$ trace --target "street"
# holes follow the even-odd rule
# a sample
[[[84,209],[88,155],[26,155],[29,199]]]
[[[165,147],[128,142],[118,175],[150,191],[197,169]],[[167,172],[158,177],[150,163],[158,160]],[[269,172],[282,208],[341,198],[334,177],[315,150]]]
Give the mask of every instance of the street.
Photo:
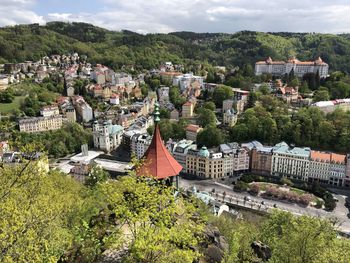
[[[330,212],[312,207],[306,207],[293,203],[283,201],[266,199],[259,196],[253,196],[246,192],[235,192],[232,187],[210,180],[191,180],[180,178],[180,188],[189,189],[195,186],[198,191],[204,191],[209,193],[219,201],[225,201],[226,203],[230,203],[246,207],[256,210],[265,211],[269,212],[270,210],[275,208],[290,212],[296,215],[306,215],[310,216],[337,219],[339,228],[340,231],[350,233],[350,219],[348,219],[347,214],[349,213],[348,208],[345,207],[345,195],[334,195],[338,200],[336,209],[334,211]],[[215,189],[214,193],[211,192]]]

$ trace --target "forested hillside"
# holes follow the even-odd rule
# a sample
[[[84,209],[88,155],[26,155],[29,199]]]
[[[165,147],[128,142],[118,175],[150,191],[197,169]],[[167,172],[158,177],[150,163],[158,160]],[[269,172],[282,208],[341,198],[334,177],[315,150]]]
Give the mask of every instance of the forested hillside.
[[[344,35],[293,33],[265,33],[246,31],[239,32],[234,34],[179,32],[167,34],[152,34],[142,35],[129,31],[109,31],[89,24],[79,23],[50,22],[46,26],[32,25],[25,25],[0,28],[0,63],[39,59],[40,56],[74,51],[87,55],[92,62],[100,62],[112,67],[117,68],[123,65],[135,65],[139,69],[156,67],[162,61],[168,60],[189,65],[208,63],[212,65],[222,65],[230,67],[243,65],[248,63],[252,64],[256,61],[270,56],[274,59],[286,59],[291,56],[296,56],[301,60],[309,60],[320,56],[329,64],[332,71],[337,70],[350,72],[350,65],[346,62],[350,61],[350,40],[349,35]]]

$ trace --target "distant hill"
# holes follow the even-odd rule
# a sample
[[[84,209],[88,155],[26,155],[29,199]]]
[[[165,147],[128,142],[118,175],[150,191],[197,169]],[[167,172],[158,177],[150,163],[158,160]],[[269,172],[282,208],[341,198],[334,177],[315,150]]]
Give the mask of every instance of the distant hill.
[[[171,61],[187,65],[208,63],[212,65],[223,65],[228,67],[241,66],[248,63],[253,65],[256,60],[264,59],[270,56],[274,59],[285,60],[291,56],[295,56],[302,60],[311,60],[320,56],[329,64],[332,71],[338,70],[350,72],[350,34],[339,35],[304,33],[265,33],[250,31],[243,31],[232,34],[218,33],[175,32],[167,34],[152,34],[142,35],[128,30],[120,31],[111,31],[85,23],[51,22],[44,26],[34,25],[22,25],[0,28],[0,63],[9,62],[19,62],[27,60],[37,60],[43,55],[72,52],[77,52],[87,55],[92,62],[99,62],[115,68],[132,64],[137,65],[139,69],[157,67],[161,61]]]

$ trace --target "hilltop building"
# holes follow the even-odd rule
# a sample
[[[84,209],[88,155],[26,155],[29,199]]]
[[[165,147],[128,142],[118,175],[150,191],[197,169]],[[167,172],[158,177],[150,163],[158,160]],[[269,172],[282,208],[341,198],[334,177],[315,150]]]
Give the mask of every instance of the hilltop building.
[[[295,58],[290,58],[287,62],[281,61],[273,61],[270,57],[264,61],[260,61],[256,62],[255,67],[255,75],[267,74],[271,74],[275,76],[282,76],[286,74],[290,74],[291,71],[293,71],[295,75],[301,78],[307,73],[319,74],[320,78],[326,78],[328,75],[329,66],[319,57],[314,61],[308,61],[302,62]]]

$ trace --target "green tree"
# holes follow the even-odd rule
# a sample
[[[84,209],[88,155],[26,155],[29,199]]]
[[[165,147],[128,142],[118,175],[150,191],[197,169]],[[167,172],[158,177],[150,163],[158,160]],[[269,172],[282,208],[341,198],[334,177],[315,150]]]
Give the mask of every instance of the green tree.
[[[313,99],[314,102],[322,101],[326,101],[330,100],[330,96],[327,88],[322,88],[322,87],[318,89],[315,93]]]
[[[111,181],[106,184],[102,185],[102,190],[111,210],[113,211],[121,226],[127,227],[131,237],[121,236],[122,241],[129,243],[129,254],[126,262],[178,262],[181,256],[181,262],[187,262],[191,263],[199,257],[199,253],[192,249],[198,245],[200,238],[200,234],[203,230],[203,224],[199,221],[194,221],[192,217],[196,211],[192,204],[182,198],[175,198],[174,193],[174,189],[166,186],[161,182],[154,180],[130,176],[124,177],[117,181]]]
[[[217,128],[212,126],[208,126],[197,135],[197,143],[199,147],[204,146],[211,148],[209,147],[217,146],[224,142],[224,137],[221,130]]]
[[[216,127],[216,118],[215,114],[212,110],[205,108],[200,108],[198,111],[198,121],[199,125],[203,127],[212,126]]]
[[[95,166],[92,166],[89,174],[86,179],[85,184],[86,185],[90,187],[94,187],[99,184],[106,182],[108,180],[109,176],[108,172],[107,172],[101,167],[97,165],[93,165]]]
[[[209,102],[205,102],[203,106],[203,107],[212,111],[215,112],[216,108],[215,103],[211,101],[207,101]]]
[[[84,219],[82,211],[84,209],[82,193],[83,187],[77,182],[57,172],[47,173],[42,165],[45,161],[45,157],[41,157],[41,159],[36,161],[32,160],[31,161],[23,160],[23,163],[15,166],[0,167],[0,183],[3,187],[0,190],[0,209],[1,213],[0,222],[1,231],[0,236],[0,262],[57,262],[60,257],[70,246],[74,239],[75,231],[80,225],[80,220]]]
[[[231,87],[223,85],[220,85],[214,90],[213,95],[213,100],[216,106],[218,107],[222,107],[222,104],[224,100],[228,99],[232,99],[233,95],[233,92]]]
[[[257,100],[257,94],[254,92],[250,92],[248,96],[247,108],[251,108],[254,107]]]
[[[267,95],[270,94],[271,91],[270,90],[269,86],[265,83],[264,83],[260,86],[259,90],[263,95]]]
[[[327,248],[333,247],[337,242],[336,233],[331,222],[327,220],[305,216],[296,217],[289,213],[275,211],[263,225],[261,235],[261,241],[269,245],[272,250],[272,255],[271,262],[289,262],[294,263],[311,262],[333,262],[329,260],[335,255]],[[350,253],[344,251],[344,253]]]

